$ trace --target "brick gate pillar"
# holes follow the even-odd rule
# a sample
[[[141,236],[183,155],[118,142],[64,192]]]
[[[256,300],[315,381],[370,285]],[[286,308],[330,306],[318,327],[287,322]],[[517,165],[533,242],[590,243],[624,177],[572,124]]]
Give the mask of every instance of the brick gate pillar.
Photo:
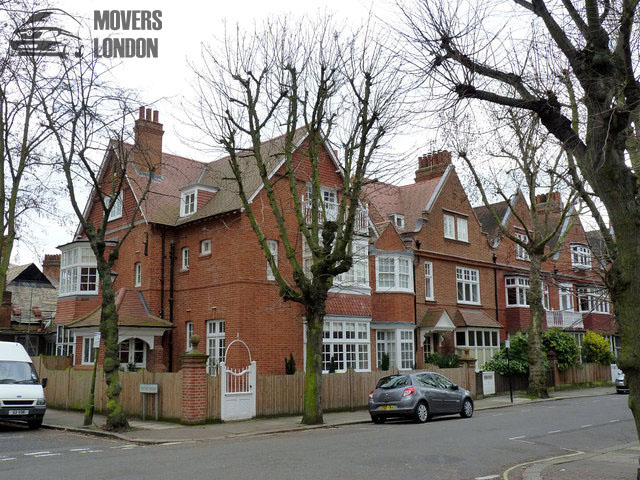
[[[181,356],[182,364],[182,399],[181,422],[185,424],[199,424],[206,422],[208,389],[207,386],[208,381],[206,369],[207,356],[196,349],[200,339],[198,335],[192,335],[191,340],[193,347],[191,351],[187,352]]]

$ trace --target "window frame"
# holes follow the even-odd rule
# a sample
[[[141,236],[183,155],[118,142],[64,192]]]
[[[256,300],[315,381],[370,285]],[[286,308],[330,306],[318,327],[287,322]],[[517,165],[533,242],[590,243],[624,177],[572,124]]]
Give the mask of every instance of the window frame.
[[[142,273],[141,262],[136,262],[134,265],[134,286],[139,288],[142,284]]]
[[[208,255],[212,253],[212,244],[211,239],[204,239],[200,241],[200,254],[201,256]],[[205,248],[208,244],[208,248],[206,250]]]
[[[181,252],[181,271],[185,271],[189,270],[189,247],[182,247]]]
[[[90,336],[84,336],[82,343],[82,350],[81,365],[94,365],[95,359],[94,336],[92,335]]]
[[[523,276],[507,276],[504,278],[505,282],[505,290],[506,308],[529,308],[528,291],[530,287],[530,282],[528,278]],[[510,303],[509,289],[515,289],[516,303]],[[513,282],[515,283],[508,283]]]
[[[456,216],[456,240],[469,243],[468,228],[468,219],[460,216]],[[464,228],[461,229],[461,225],[464,225]],[[464,236],[460,233],[464,231]]]
[[[121,367],[125,367],[130,364],[134,364],[136,368],[146,368],[146,364],[147,358],[146,359],[147,347],[146,342],[139,338],[135,337],[131,337],[124,340],[118,344],[118,358],[119,358]],[[141,353],[135,348],[137,340],[142,346],[142,362],[136,362],[135,359],[136,353]],[[127,354],[128,358],[126,363],[122,362],[121,355],[122,357],[122,347],[124,344],[128,344],[127,350]]]
[[[516,250],[516,259],[523,261],[531,261],[528,252],[521,246],[517,243],[514,242]],[[524,242],[528,244],[529,243],[529,239],[526,233],[514,232],[514,236]]]
[[[217,372],[217,367],[221,362],[225,361],[226,337],[226,325],[224,319],[213,319],[205,321],[206,335],[207,371],[209,375],[215,375]]]
[[[375,329],[376,351],[376,361],[377,369],[380,369],[383,353],[389,354],[389,368],[393,367],[405,371],[412,370],[415,363],[415,347],[414,330],[407,328],[397,328],[393,329]],[[405,354],[409,354],[408,358]]]
[[[500,351],[500,334],[499,329],[495,328],[469,327],[463,327],[455,330],[454,345],[456,350],[462,350],[469,348],[472,357],[477,359],[476,366],[476,371],[480,371],[485,364],[494,357],[496,353]],[[461,344],[459,341],[459,334],[463,334],[465,343]],[[488,338],[490,345],[485,345]],[[481,358],[483,361],[481,364]]]
[[[435,301],[434,284],[433,262],[429,261],[424,261],[425,279],[425,300],[431,301]],[[430,292],[430,295],[427,294]]]
[[[267,239],[267,245],[272,256],[274,260],[276,267],[278,267],[278,253],[279,243],[277,240]],[[275,276],[267,259],[265,259],[266,263],[267,271],[266,279],[270,281],[275,281]]]
[[[56,338],[56,356],[71,356],[75,359],[75,332],[64,325],[57,325]]]
[[[449,239],[456,240],[455,221],[455,216],[447,213],[443,213],[443,231],[445,239]]]
[[[414,293],[413,282],[413,271],[411,257],[407,255],[390,254],[382,253],[378,253],[375,258],[376,280],[376,292],[389,292]],[[388,283],[388,280],[381,282],[381,275],[393,275],[393,284],[390,286],[381,286],[382,283]],[[385,266],[385,270],[381,271],[382,264],[390,262],[392,263]],[[401,282],[406,282],[406,286],[401,286]],[[403,267],[402,262],[407,271],[402,271]],[[393,270],[386,271],[390,266]]]
[[[481,305],[480,276],[479,270],[467,267],[456,266],[456,282],[457,302],[458,304]],[[462,292],[464,297],[466,297],[466,285],[471,285],[469,292],[473,299],[473,287],[476,286],[477,301],[464,299],[460,300],[460,293]],[[476,281],[464,279],[465,272],[469,272],[471,274],[475,273]],[[458,287],[461,283],[463,286],[462,290]],[[463,274],[460,277],[459,273]]]
[[[108,222],[110,222],[122,218],[123,200],[123,193],[121,190],[115,198],[114,205],[109,213]],[[111,199],[112,198],[109,194],[104,196],[105,205],[110,205]]]
[[[180,209],[180,216],[185,217],[189,216],[193,214],[197,211],[197,197],[198,189],[189,189],[182,192],[181,191]]]
[[[193,336],[194,332],[194,325],[193,321],[187,321],[185,323],[186,345],[186,351],[188,352],[192,350],[193,346],[190,340],[191,336]]]
[[[97,269],[97,261],[93,252],[88,243],[83,242],[71,248],[62,250],[61,259],[59,297],[74,296],[90,296],[99,294],[99,277]],[[90,285],[94,288],[89,289]],[[83,289],[83,285],[87,287]]]
[[[345,372],[353,365],[355,372],[367,372],[371,370],[370,322],[346,317],[345,318],[325,320],[323,328],[322,359],[323,373],[328,373],[332,357],[338,356],[336,372]]]
[[[587,314],[591,313],[611,315],[611,305],[608,293],[606,293],[606,288],[599,288],[592,286],[577,286],[577,294],[578,312]],[[586,299],[587,309],[583,308],[583,299]]]
[[[562,283],[558,285],[558,303],[560,311],[575,311],[575,295],[574,288],[573,284],[567,283]],[[563,308],[563,298],[569,298],[569,306],[567,309]]]
[[[586,270],[590,270],[592,267],[591,250],[587,245],[580,243],[571,243],[570,245],[571,263],[572,267],[577,269]]]

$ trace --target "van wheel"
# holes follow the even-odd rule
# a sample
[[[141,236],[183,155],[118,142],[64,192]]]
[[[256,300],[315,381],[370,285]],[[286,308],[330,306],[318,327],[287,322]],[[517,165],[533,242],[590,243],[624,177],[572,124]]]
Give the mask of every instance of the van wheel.
[[[32,430],[40,428],[43,422],[43,420],[44,419],[40,418],[39,419],[28,421],[28,428]]]

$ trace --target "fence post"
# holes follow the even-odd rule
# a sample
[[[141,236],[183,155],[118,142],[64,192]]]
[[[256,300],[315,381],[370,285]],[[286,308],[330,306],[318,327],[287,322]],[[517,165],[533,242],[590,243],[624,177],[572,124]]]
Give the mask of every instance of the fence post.
[[[203,354],[196,349],[200,339],[198,335],[192,335],[191,340],[193,347],[191,351],[187,352],[181,356],[182,364],[182,401],[181,422],[185,424],[197,424],[206,422],[208,385],[206,367],[207,355]]]
[[[547,355],[549,362],[551,368],[553,373],[553,386],[554,388],[560,385],[560,378],[559,371],[557,365],[556,353],[552,350],[547,353]]]
[[[476,359],[469,355],[470,351],[470,348],[464,348],[464,357],[460,359],[464,366],[464,376],[466,385],[463,387],[473,393],[474,398],[476,396],[475,377],[475,369]],[[471,378],[473,378],[473,383],[471,382]]]

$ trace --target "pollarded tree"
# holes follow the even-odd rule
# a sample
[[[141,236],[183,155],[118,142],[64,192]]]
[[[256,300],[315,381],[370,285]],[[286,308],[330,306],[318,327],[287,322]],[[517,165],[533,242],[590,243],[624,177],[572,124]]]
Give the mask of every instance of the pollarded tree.
[[[211,144],[221,146],[227,154],[244,208],[284,299],[302,304],[306,329],[306,366],[303,423],[314,424],[323,422],[321,401],[323,324],[327,297],[336,276],[349,271],[353,264],[353,235],[358,226],[369,229],[360,209],[361,190],[386,141],[403,120],[409,78],[401,74],[397,57],[389,53],[390,37],[380,38],[369,24],[352,33],[326,17],[316,21],[277,19],[254,31],[226,36],[220,49],[204,47],[200,65],[195,68],[197,98],[193,121]],[[272,213],[291,274],[285,276],[275,261],[257,217],[264,215],[265,206],[255,205],[249,197],[245,173],[248,161],[257,170],[268,201],[266,209]],[[341,158],[334,157],[342,180],[334,209],[321,196],[321,157],[331,143],[342,150]],[[276,155],[283,160],[284,175],[272,177],[273,157],[261,149],[262,142],[281,133],[281,146]],[[310,170],[304,174],[297,152],[302,138],[305,146],[302,155]],[[310,252],[310,262],[303,262],[300,258],[299,237]]]
[[[120,403],[121,384],[119,378],[118,316],[113,285],[112,268],[119,255],[120,248],[127,239],[139,218],[140,209],[147,196],[155,171],[151,148],[136,144],[133,148],[127,145],[129,120],[133,105],[140,104],[131,93],[113,86],[109,71],[101,62],[101,58],[85,51],[84,56],[62,58],[37,80],[43,88],[49,88],[59,92],[54,100],[43,102],[45,124],[52,136],[52,156],[63,172],[70,201],[79,222],[78,234],[86,238],[95,256],[101,291],[100,333],[105,346],[103,367],[107,389],[107,429],[116,430],[127,427],[128,423]],[[133,210],[116,240],[106,238],[112,210],[122,207],[121,199],[125,187],[131,187],[140,192]],[[135,159],[138,169],[149,172],[144,184],[131,186],[132,179],[127,173]],[[102,214],[93,216],[83,210],[82,201],[87,193]]]
[[[640,277],[636,272],[640,259],[640,179],[637,166],[640,99],[638,31],[638,0],[591,0],[554,2],[543,0],[486,1],[479,3],[417,0],[398,4],[405,21],[403,29],[411,51],[409,56],[423,75],[433,80],[432,85],[444,85],[441,98],[457,103],[476,100],[535,113],[549,132],[561,142],[576,164],[576,184],[586,183],[589,188],[579,188],[598,223],[612,261],[606,279],[622,335],[621,365],[630,386],[629,404],[640,434]],[[589,195],[589,189],[605,205],[615,236],[614,240]],[[573,99],[567,85],[575,86]],[[506,15],[516,20],[504,22]]]
[[[568,190],[564,204],[560,201],[560,191],[564,186],[568,166],[561,161],[565,157],[561,148],[554,144],[542,130],[536,116],[508,108],[504,117],[497,120],[505,127],[494,130],[495,148],[489,147],[488,158],[492,164],[497,164],[496,172],[488,176],[483,173],[493,171],[492,165],[480,164],[464,151],[459,152],[470,171],[487,209],[493,217],[502,235],[515,244],[522,257],[527,259],[529,264],[529,288],[526,293],[530,311],[530,320],[528,330],[529,394],[541,398],[547,398],[545,354],[542,343],[543,324],[546,318],[543,300],[543,264],[557,253],[562,246],[565,238],[573,226],[578,214],[575,210],[575,192]],[[514,231],[498,214],[494,205],[490,201],[488,192],[493,192],[501,197],[522,233]],[[521,187],[527,197],[527,208],[523,210],[514,200],[521,192]],[[519,185],[516,195],[508,195],[505,190],[513,190],[513,185]],[[545,200],[539,203],[538,197]]]

